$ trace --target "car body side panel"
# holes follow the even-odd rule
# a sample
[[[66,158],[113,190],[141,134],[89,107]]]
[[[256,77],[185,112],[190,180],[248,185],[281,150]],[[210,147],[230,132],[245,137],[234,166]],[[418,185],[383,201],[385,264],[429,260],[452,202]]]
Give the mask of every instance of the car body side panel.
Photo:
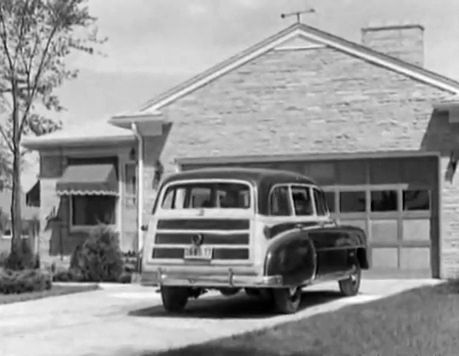
[[[300,285],[309,283],[314,277],[316,269],[316,253],[312,241],[309,239],[306,231],[297,230],[293,230],[275,238],[267,250],[265,261],[265,275],[269,276],[274,275],[278,275],[282,276],[284,285]]]
[[[316,227],[291,230],[280,234],[274,238],[272,243],[268,248],[265,261],[265,275],[281,275],[286,285],[298,285],[310,283],[317,277],[322,277],[349,270],[357,257],[357,250],[362,250],[366,255],[366,244],[364,231],[352,226],[330,226],[328,227]],[[361,264],[364,269],[369,268],[366,263]]]

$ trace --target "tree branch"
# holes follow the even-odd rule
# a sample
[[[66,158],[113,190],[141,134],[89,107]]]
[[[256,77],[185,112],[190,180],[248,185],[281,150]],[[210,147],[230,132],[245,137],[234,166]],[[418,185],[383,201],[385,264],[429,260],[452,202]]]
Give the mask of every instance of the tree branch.
[[[46,43],[45,48],[41,57],[39,66],[33,80],[33,85],[31,93],[28,98],[27,103],[26,109],[25,109],[21,120],[19,134],[21,135],[31,107],[36,91],[38,87],[38,83],[42,72],[49,49],[51,42],[55,35],[60,24],[60,21],[56,21],[56,22],[48,38]]]
[[[25,31],[24,30],[25,26],[25,22],[27,10],[29,6],[29,0],[26,0],[22,9],[21,20],[21,25],[20,23],[18,42],[16,46],[15,53],[13,61],[14,66],[16,66],[16,62],[20,51],[22,52],[22,48],[24,35]]]
[[[14,148],[10,140],[11,138],[8,137],[4,130],[2,126],[0,126],[0,132],[4,139],[8,147],[12,153],[14,152]]]
[[[8,40],[5,21],[4,19],[3,10],[1,6],[0,7],[0,23],[2,27],[2,31],[0,34],[0,36],[5,53],[5,54],[7,58],[11,73],[11,78],[9,79],[13,79],[15,70],[8,46]]]

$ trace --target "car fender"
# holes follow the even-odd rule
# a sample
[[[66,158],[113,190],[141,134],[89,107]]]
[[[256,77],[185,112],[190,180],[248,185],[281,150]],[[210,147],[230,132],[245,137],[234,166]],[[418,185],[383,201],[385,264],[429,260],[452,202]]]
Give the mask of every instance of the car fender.
[[[282,276],[284,285],[304,285],[309,283],[314,279],[317,266],[317,258],[315,248],[313,242],[308,236],[308,231],[294,229],[296,230],[287,231],[282,233],[273,239],[266,252],[264,267],[264,274],[267,276],[278,275]]]

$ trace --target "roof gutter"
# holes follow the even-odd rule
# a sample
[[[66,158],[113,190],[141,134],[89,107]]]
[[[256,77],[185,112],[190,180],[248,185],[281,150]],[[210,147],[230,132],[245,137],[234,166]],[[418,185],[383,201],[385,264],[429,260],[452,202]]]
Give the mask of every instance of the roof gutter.
[[[33,149],[38,150],[44,148],[51,148],[56,146],[75,147],[84,146],[89,144],[98,146],[103,145],[116,143],[117,144],[125,142],[128,143],[135,141],[135,136],[131,135],[122,135],[118,136],[114,136],[106,137],[108,136],[85,138],[80,137],[70,138],[60,138],[43,140],[39,138],[32,138],[26,139],[22,142],[22,146],[29,149]]]

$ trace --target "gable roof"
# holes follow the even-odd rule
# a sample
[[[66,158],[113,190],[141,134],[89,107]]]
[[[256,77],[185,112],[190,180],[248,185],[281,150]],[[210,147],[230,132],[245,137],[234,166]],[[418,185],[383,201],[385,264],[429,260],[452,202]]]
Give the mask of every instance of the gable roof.
[[[290,40],[298,42],[298,38],[316,45],[325,45],[369,62],[405,75],[430,85],[450,92],[454,94],[459,94],[459,82],[447,77],[399,59],[374,50],[365,46],[345,39],[301,23],[297,23],[220,63],[163,93],[144,104],[137,112],[132,113],[132,116],[144,115],[150,112],[156,112],[163,107],[236,68],[261,55],[285,43]],[[114,116],[109,122],[116,124],[118,116]]]

